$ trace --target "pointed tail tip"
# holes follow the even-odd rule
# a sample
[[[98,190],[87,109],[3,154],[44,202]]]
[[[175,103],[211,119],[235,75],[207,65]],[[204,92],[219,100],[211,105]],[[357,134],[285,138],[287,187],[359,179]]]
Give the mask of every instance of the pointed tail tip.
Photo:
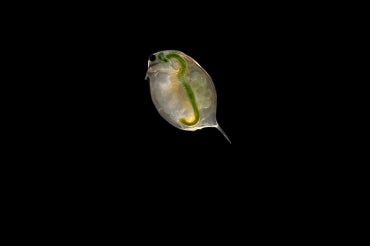
[[[231,143],[231,142],[227,135],[219,125],[218,125],[215,127],[219,130],[229,143],[230,145]]]

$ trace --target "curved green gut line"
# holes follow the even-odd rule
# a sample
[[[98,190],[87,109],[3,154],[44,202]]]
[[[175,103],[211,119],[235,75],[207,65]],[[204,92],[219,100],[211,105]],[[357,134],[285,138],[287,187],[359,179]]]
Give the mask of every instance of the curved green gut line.
[[[194,120],[189,122],[184,118],[180,118],[179,121],[184,124],[187,125],[191,126],[196,124],[199,120],[199,111],[196,102],[195,96],[192,89],[190,85],[184,81],[182,81],[182,82],[184,86],[190,101],[194,112]]]
[[[179,121],[184,124],[190,126],[195,125],[199,120],[200,115],[199,112],[194,93],[189,83],[187,83],[184,77],[186,71],[187,65],[185,60],[179,55],[175,53],[171,53],[167,55],[167,59],[162,59],[165,62],[172,58],[176,59],[179,62],[180,66],[180,70],[178,73],[178,78],[180,82],[181,82],[185,89],[192,106],[194,114],[194,120],[192,121],[188,121],[184,118],[179,118]]]

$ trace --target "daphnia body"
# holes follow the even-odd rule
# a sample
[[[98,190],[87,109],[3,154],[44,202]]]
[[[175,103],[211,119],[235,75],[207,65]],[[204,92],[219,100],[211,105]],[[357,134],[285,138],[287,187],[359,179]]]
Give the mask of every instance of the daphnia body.
[[[153,54],[149,57],[147,74],[145,78],[150,80],[150,90],[153,103],[161,116],[172,125],[182,130],[193,131],[207,127],[216,127],[231,144],[229,138],[219,125],[216,119],[217,98],[215,86],[210,76],[194,59],[180,51],[174,50],[165,50]]]

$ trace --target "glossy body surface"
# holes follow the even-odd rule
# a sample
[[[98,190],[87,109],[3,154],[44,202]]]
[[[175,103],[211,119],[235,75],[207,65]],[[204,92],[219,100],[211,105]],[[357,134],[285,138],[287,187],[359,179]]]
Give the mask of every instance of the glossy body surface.
[[[171,124],[176,127],[183,130],[193,131],[207,127],[213,127],[218,129],[230,143],[230,141],[217,122],[216,118],[217,98],[216,90],[212,80],[208,73],[193,59],[182,52],[174,50],[166,50],[152,54],[149,58],[146,79],[149,78],[151,96],[154,104],[160,115]]]

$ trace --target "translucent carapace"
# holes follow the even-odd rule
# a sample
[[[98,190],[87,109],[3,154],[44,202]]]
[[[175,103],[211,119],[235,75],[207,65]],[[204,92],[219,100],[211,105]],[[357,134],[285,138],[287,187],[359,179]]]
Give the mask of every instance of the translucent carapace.
[[[208,127],[213,127],[218,129],[231,144],[229,139],[217,122],[216,118],[217,98],[215,86],[210,76],[194,59],[180,51],[172,50],[165,50],[153,54],[149,57],[147,73],[145,79],[149,78],[151,96],[154,104],[159,113],[164,119],[177,128],[184,130],[192,131]]]

